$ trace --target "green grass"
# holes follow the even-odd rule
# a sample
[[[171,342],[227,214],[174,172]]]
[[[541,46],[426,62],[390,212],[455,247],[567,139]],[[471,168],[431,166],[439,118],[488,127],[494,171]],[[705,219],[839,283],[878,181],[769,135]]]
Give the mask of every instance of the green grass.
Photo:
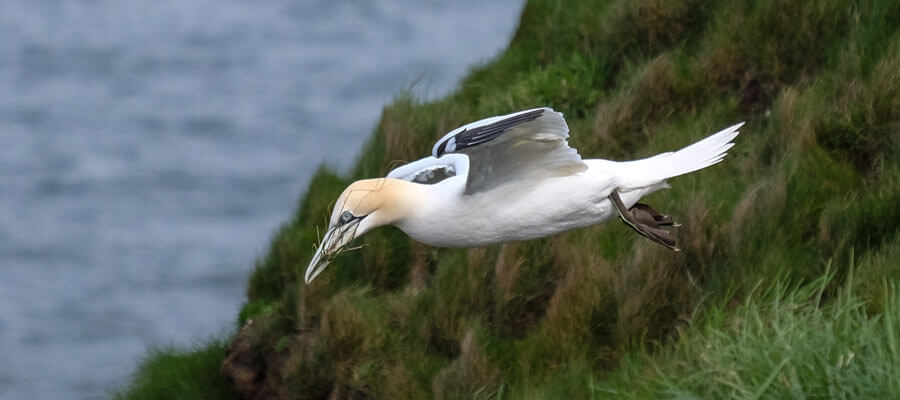
[[[251,334],[260,353],[287,352],[279,368],[281,394],[287,397],[370,396],[377,398],[477,398],[720,397],[898,397],[897,381],[884,373],[896,368],[896,325],[900,205],[900,3],[891,0],[811,2],[776,1],[532,0],[525,5],[518,30],[504,54],[475,70],[445,99],[425,103],[403,92],[387,108],[350,174],[344,177],[327,168],[318,169],[292,220],[284,224],[252,275],[239,323],[256,318]],[[571,143],[586,158],[628,159],[676,149],[737,121],[748,121],[725,163],[672,181],[673,188],[644,199],[685,224],[677,233],[682,252],[673,254],[615,222],[533,241],[466,250],[434,249],[412,241],[396,228],[379,228],[358,241],[363,250],[342,254],[310,287],[301,279],[334,198],[354,179],[384,175],[397,161],[412,161],[427,153],[435,139],[457,126],[484,117],[542,105],[564,112],[572,132]],[[202,352],[173,355],[164,352],[149,360],[129,392],[136,398],[147,387],[178,386],[182,375],[212,376],[219,366],[188,362]]]
[[[115,393],[113,397],[117,399],[181,399],[185,400],[204,399],[239,399],[240,397],[230,389],[225,377],[219,373],[219,368],[224,358],[226,345],[221,341],[216,340],[197,349],[160,349],[152,351],[134,375],[134,379],[128,388]]]
[[[832,283],[832,273],[799,287],[791,288],[779,283],[769,286],[762,283],[733,309],[723,306],[710,306],[704,316],[680,333],[679,342],[655,354],[640,353],[625,359],[612,375],[593,383],[594,395],[598,397],[625,398],[647,398],[660,397],[690,399],[829,398],[863,399],[895,398],[900,391],[900,376],[896,372],[900,366],[900,296],[895,283],[880,282],[886,296],[883,303],[884,311],[874,314],[867,311],[865,302],[850,283],[838,290],[833,299],[825,300],[826,291]]]

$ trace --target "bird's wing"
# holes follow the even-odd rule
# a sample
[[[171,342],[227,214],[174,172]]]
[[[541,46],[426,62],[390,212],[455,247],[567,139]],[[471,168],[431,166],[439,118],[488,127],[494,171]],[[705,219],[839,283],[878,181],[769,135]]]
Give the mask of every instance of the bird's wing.
[[[469,162],[466,156],[459,154],[449,154],[445,157],[437,158],[432,156],[424,158],[396,168],[389,172],[387,176],[389,178],[400,179],[423,184],[434,184],[450,177],[459,175],[464,176],[468,173],[468,168]]]
[[[575,149],[568,146],[568,127],[561,113],[548,108],[538,108],[501,116],[493,117],[468,124],[449,132],[434,145],[433,156],[440,160],[455,153],[468,155],[469,174],[466,183],[466,193],[471,194],[516,181],[537,181],[548,177],[569,175],[588,169]]]

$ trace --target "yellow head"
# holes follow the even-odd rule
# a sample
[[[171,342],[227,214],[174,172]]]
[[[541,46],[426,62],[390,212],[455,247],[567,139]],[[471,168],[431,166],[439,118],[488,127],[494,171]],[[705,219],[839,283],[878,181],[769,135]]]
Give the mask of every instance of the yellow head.
[[[328,228],[306,271],[305,280],[307,284],[326,268],[331,258],[339,253],[354,239],[377,227],[396,223],[414,210],[419,189],[417,184],[390,178],[377,178],[357,181],[348,186],[339,197],[333,209]]]

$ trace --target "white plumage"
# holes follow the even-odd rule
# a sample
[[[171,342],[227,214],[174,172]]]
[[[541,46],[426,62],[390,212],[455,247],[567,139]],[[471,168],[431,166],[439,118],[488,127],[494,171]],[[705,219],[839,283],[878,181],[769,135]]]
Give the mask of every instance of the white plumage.
[[[357,237],[378,226],[393,224],[420,242],[439,247],[470,247],[543,237],[571,229],[598,224],[618,215],[640,234],[673,249],[674,241],[662,227],[673,225],[671,219],[638,202],[641,197],[667,186],[665,179],[702,169],[722,160],[743,123],[734,125],[682,149],[639,160],[620,162],[598,159],[583,160],[567,143],[568,128],[561,114],[549,108],[539,108],[477,121],[451,131],[436,143],[430,156],[395,169],[384,178],[357,181],[350,185],[339,198],[333,210],[329,228],[307,270],[306,281],[312,281],[325,267],[329,259]]]

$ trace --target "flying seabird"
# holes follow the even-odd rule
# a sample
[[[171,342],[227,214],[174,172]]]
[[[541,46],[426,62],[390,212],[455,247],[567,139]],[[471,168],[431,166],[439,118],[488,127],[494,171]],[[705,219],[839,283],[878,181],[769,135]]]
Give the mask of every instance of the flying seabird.
[[[539,238],[569,230],[598,224],[617,216],[640,235],[676,251],[675,241],[664,227],[676,225],[670,217],[659,213],[637,200],[655,191],[669,187],[664,180],[710,166],[722,160],[743,123],[736,124],[682,149],[638,160],[620,162],[601,159],[582,159],[576,150],[568,146],[568,127],[561,113],[545,107],[485,119],[462,126],[448,133],[435,144],[430,156],[394,169],[384,178],[358,180],[347,187],[335,203],[327,230],[306,271],[305,280],[308,284],[325,269],[331,259],[348,246],[352,240],[379,226],[394,225],[419,242],[438,247],[473,247]]]

